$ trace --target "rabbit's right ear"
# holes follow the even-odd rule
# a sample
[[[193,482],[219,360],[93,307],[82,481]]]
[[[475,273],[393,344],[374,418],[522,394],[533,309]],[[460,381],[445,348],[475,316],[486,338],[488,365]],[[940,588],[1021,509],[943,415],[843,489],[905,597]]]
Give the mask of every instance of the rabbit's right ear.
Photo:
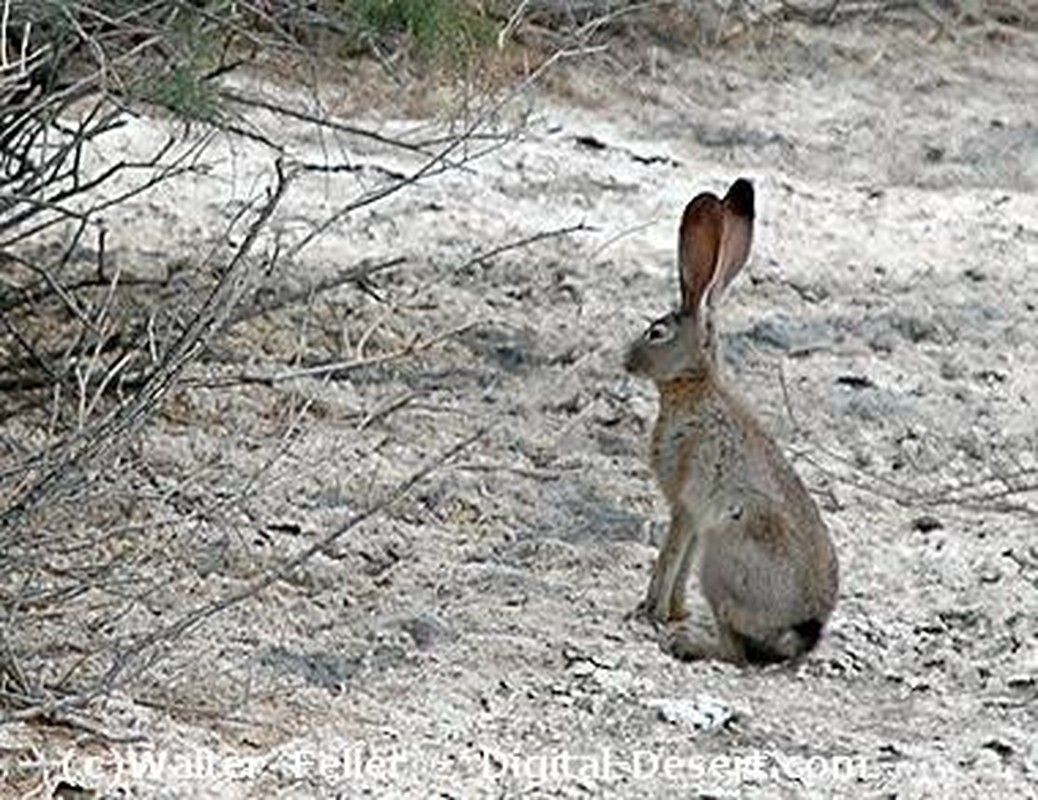
[[[682,308],[698,313],[704,296],[716,277],[724,224],[724,209],[718,197],[709,191],[698,195],[686,206],[680,227],[678,255]]]
[[[755,205],[754,190],[752,184],[744,178],[738,178],[730,187],[722,203],[723,216],[722,233],[718,258],[719,262],[716,279],[709,289],[709,302],[715,305],[723,292],[746,263],[749,255],[752,239]]]

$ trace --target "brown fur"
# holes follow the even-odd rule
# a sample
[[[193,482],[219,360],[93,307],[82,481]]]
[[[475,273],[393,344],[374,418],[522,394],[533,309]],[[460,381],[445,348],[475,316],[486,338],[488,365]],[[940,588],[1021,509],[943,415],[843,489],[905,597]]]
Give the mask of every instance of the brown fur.
[[[687,614],[685,602],[686,579],[698,558],[700,586],[713,612],[719,633],[716,642],[698,642],[681,625],[671,632],[671,651],[680,658],[723,658],[740,663],[776,661],[799,656],[814,646],[837,601],[838,570],[835,550],[814,501],[774,441],[745,406],[723,385],[717,370],[713,336],[712,305],[742,267],[748,255],[753,223],[753,189],[747,181],[736,181],[723,202],[706,192],[690,202],[683,217],[679,242],[682,309],[657,321],[627,350],[626,365],[630,372],[652,378],[659,390],[659,410],[652,436],[651,463],[659,485],[671,509],[671,525],[659,554],[642,609],[653,621],[678,624]]]

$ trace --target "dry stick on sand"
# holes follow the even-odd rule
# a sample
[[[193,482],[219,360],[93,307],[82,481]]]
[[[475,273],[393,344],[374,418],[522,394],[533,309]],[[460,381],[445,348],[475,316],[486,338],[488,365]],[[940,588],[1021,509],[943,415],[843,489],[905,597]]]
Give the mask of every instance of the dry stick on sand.
[[[415,486],[438,470],[487,434],[489,428],[481,428],[458,443],[447,449],[393,488],[383,499],[354,515],[338,528],[269,570],[262,576],[245,587],[216,600],[205,603],[186,613],[173,623],[155,628],[117,656],[114,662],[90,691],[57,700],[52,700],[0,716],[0,724],[6,721],[55,717],[60,720],[64,712],[81,707],[98,697],[109,694],[118,684],[121,677],[158,645],[174,641],[202,622],[255,596],[284,578],[318,554],[327,550],[349,532],[382,513],[406,496]]]
[[[289,380],[327,376],[337,379],[343,378],[346,374],[363,368],[381,365],[420,353],[442,342],[459,335],[471,329],[476,323],[465,323],[424,341],[415,336],[407,344],[395,351],[382,355],[350,360],[336,360],[314,363],[302,368],[274,374],[265,375],[245,372],[224,379],[188,381],[188,385],[212,388],[230,386],[238,384],[260,384],[270,386]]]
[[[546,239],[561,237],[576,232],[592,232],[597,229],[582,222],[574,225],[537,233],[491,249],[474,256],[460,266],[458,270],[463,271],[480,262],[485,261],[509,251],[523,248]]]
[[[293,438],[315,398],[307,398],[302,402],[279,439],[274,452],[251,474],[245,477],[244,485],[232,497],[220,499],[195,512],[198,517],[211,519],[219,510],[227,511],[240,506],[249,497],[257,492],[262,476],[289,450]],[[7,642],[4,628],[0,630],[0,699],[20,708],[43,708],[42,693],[31,686]],[[111,742],[131,742],[143,739],[141,735],[119,733],[106,730],[95,722],[73,713],[65,711],[58,714],[46,714],[49,722],[84,731],[98,738]],[[100,570],[92,570],[88,577],[62,589],[61,594],[67,598],[99,587],[98,574],[109,571],[110,565],[106,565]],[[52,696],[59,693],[67,681],[92,654],[84,653],[63,675],[48,683]],[[179,524],[188,521],[189,517],[177,516],[174,521]],[[137,601],[145,595],[139,594],[127,597],[132,601]],[[45,561],[42,567],[57,575],[59,570],[48,569]],[[38,595],[35,600],[37,607],[43,599]],[[22,602],[15,600],[10,606],[19,606]],[[110,529],[101,535],[113,533]],[[55,597],[55,602],[61,602],[61,598]],[[145,594],[152,589],[144,589]]]
[[[22,695],[29,695],[32,690],[31,686],[21,666],[10,645],[5,627],[0,627],[0,682],[5,688],[12,687],[18,693]]]
[[[176,153],[171,161],[163,162],[164,158],[175,150],[178,140],[172,136],[147,159],[140,161],[120,160],[86,181],[76,180],[72,185],[53,194],[44,201],[25,195],[10,195],[6,196],[26,207],[23,211],[0,220],[0,232],[13,231],[11,235],[0,242],[0,250],[8,248],[19,241],[28,240],[49,228],[71,218],[85,221],[107,209],[115,207],[172,178],[197,170],[196,159],[206,148],[213,136],[207,135],[194,140],[191,145]],[[116,177],[136,170],[152,172],[146,180],[98,201],[85,210],[75,210],[64,204],[68,201],[84,197],[92,190],[110,183]],[[47,212],[42,220],[29,227],[21,227],[41,212]],[[52,179],[57,184],[67,179],[63,174]],[[82,155],[76,150],[72,155],[77,163]],[[84,141],[79,144],[80,151],[85,145]]]
[[[286,193],[292,177],[285,174],[279,161],[275,186],[252,222],[244,238],[224,268],[216,285],[189,325],[174,343],[134,397],[108,414],[97,423],[84,427],[48,451],[46,461],[57,465],[50,468],[0,515],[0,527],[10,527],[46,498],[78,468],[96,457],[142,423],[151,409],[161,400],[172,385],[209,339],[222,325],[231,311],[248,268],[247,257]]]
[[[363,418],[358,426],[358,430],[365,430],[376,422],[384,419],[392,414],[408,405],[414,400],[423,396],[423,393],[415,391],[408,391],[377,407],[371,411]]]
[[[345,361],[339,360],[310,364],[303,368],[272,375],[245,373],[226,379],[211,381],[192,382],[192,385],[221,386],[249,383],[269,385],[293,379],[326,375],[341,378],[344,374],[361,368],[380,365],[421,352],[469,330],[476,323],[467,323],[425,341],[414,339],[398,350],[385,355]],[[276,300],[266,306],[256,309],[245,309],[231,321],[234,322],[305,299],[313,292],[322,291],[345,282],[362,280],[362,276],[402,263],[404,259],[398,258],[372,265],[361,265],[318,285],[311,290],[305,290]],[[463,270],[475,264],[509,251],[522,248],[547,239],[559,237],[576,232],[594,231],[593,227],[581,223],[562,228],[537,233],[479,254],[465,262],[459,269]],[[373,420],[367,419],[360,427],[365,427]]]
[[[317,295],[350,283],[362,283],[371,276],[405,263],[407,259],[401,256],[378,262],[365,260],[354,266],[348,268],[335,275],[322,279],[312,286],[274,296],[270,299],[241,306],[232,314],[227,324],[234,325],[263,314],[279,310],[288,306],[308,301]]]
[[[316,400],[316,395],[304,398],[293,413],[284,431],[278,438],[278,442],[272,453],[258,467],[245,477],[240,489],[232,496],[219,499],[192,513],[195,519],[211,519],[219,510],[228,511],[235,508],[241,508],[245,500],[259,491],[262,479],[280,458],[287,454],[290,449],[295,436]],[[187,521],[190,517],[177,517],[177,521]],[[175,491],[180,492],[179,485]]]
[[[376,262],[365,260],[311,286],[238,306],[225,323],[227,328],[261,315],[279,310],[291,305],[310,300],[317,295],[330,291],[348,283],[364,284],[369,277],[405,263],[405,257],[396,257]],[[124,334],[118,331],[98,342],[93,358],[119,347],[124,350],[109,369],[109,377],[98,392],[116,385],[122,391],[130,391],[145,385],[151,373],[147,371],[125,377],[114,384],[111,380],[112,375],[126,364],[134,354],[148,347],[149,343],[144,337],[144,328]],[[41,374],[20,374],[10,378],[0,378],[0,391],[25,391],[46,388],[61,379],[57,369],[49,365],[50,353],[38,353],[18,332],[5,314],[0,313],[0,322],[28,353],[26,365],[35,365]],[[121,285],[165,285],[169,279],[122,279]],[[110,278],[103,284],[96,278],[91,278],[63,287],[67,289],[77,289],[110,284]],[[0,303],[0,312],[5,311]],[[0,472],[0,480],[5,474]]]
[[[99,337],[95,323],[80,304],[76,290],[98,286],[111,287],[111,277],[104,274],[104,227],[94,218],[107,208],[117,206],[165,181],[196,169],[196,160],[212,137],[200,136],[178,151],[176,137],[169,137],[148,159],[141,161],[120,161],[84,182],[78,176],[78,166],[85,144],[106,129],[75,133],[74,142],[57,147],[73,166],[52,165],[59,156],[50,155],[42,185],[27,185],[16,192],[7,191],[11,183],[0,180],[0,194],[12,202],[6,215],[0,209],[0,237],[7,236],[0,244],[2,256],[39,277],[36,282],[26,287],[4,286],[0,300],[0,320],[26,356],[3,366],[0,391],[32,391],[49,388],[59,393],[65,383],[76,389],[82,365],[92,363],[90,375],[101,374],[101,391],[93,394],[95,402],[132,358],[133,342],[111,361],[107,355],[126,344],[128,339],[117,326],[109,336]],[[59,352],[45,354],[34,349],[8,319],[8,313],[22,305],[38,303],[55,296],[68,313],[70,321],[79,320],[79,335],[67,335]],[[55,224],[77,219],[77,227],[54,265],[41,266],[8,251],[14,242],[30,239]],[[73,256],[85,231],[94,226],[98,232],[98,274],[94,277],[65,285],[57,275]],[[98,199],[82,210],[73,210],[67,203],[85,198],[88,192],[136,169],[148,169],[151,175],[106,198]],[[153,282],[120,278],[120,284]],[[23,403],[21,410],[36,408],[36,403]],[[48,194],[42,201],[36,197],[46,187]],[[172,152],[172,160],[165,164],[162,159]],[[11,129],[0,131],[1,139]],[[80,411],[93,410],[82,404]],[[29,190],[33,197],[22,195]]]
[[[470,329],[474,323],[467,323],[424,342],[413,340],[398,350],[382,356],[345,361],[337,360],[308,365],[303,368],[272,375],[245,373],[225,379],[192,381],[190,385],[211,387],[250,383],[256,383],[271,386],[277,383],[298,378],[331,375],[338,377],[361,368],[385,364],[420,352]],[[231,318],[231,324],[304,300],[315,294],[349,282],[357,282],[372,274],[403,263],[406,259],[399,257],[387,261],[360,265],[319,283],[314,287],[289,294],[253,308],[242,309]],[[596,229],[583,223],[537,233],[478,254],[463,264],[459,269],[464,270],[481,261],[552,238],[560,237],[576,232],[590,232]],[[361,427],[365,427],[372,420],[367,420]]]
[[[76,279],[70,283],[61,284],[51,275],[48,268],[40,267],[13,254],[4,254],[14,263],[39,273],[42,281],[27,287],[4,287],[10,295],[0,298],[0,314],[6,314],[23,306],[37,304],[55,295],[72,314],[77,316],[82,313],[74,301],[74,294],[79,291],[107,286],[111,280],[107,276],[99,275]],[[169,281],[168,277],[153,277],[125,276],[120,279],[121,286],[167,286]],[[71,256],[71,248],[66,247],[66,256]]]
[[[409,143],[363,127],[341,122],[324,115],[297,110],[256,97],[251,97],[231,89],[224,88],[219,91],[222,98],[247,107],[258,108],[272,113],[332,130],[367,139],[392,147],[427,156],[433,155],[425,145]]]

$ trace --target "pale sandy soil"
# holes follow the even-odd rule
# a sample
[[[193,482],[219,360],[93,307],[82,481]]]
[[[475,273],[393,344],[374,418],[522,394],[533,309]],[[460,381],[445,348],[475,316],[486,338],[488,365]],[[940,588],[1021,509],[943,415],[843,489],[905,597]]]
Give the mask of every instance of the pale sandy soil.
[[[35,753],[49,765],[45,797],[60,780],[109,797],[567,796],[856,797],[1034,797],[1038,776],[1038,567],[1033,492],[1007,492],[992,476],[1017,474],[1034,486],[1038,461],[1038,51],[1028,46],[911,46],[886,34],[803,32],[810,47],[709,57],[661,55],[656,74],[623,78],[576,66],[565,91],[525,96],[528,123],[519,139],[344,220],[267,279],[269,289],[304,286],[364,258],[408,257],[406,263],[372,278],[369,294],[349,286],[234,328],[190,377],[287,371],[310,358],[354,358],[395,352],[416,334],[426,340],[455,331],[424,351],[333,378],[178,390],[118,468],[111,492],[147,487],[129,514],[145,526],[122,541],[161,585],[122,604],[115,631],[144,630],[252,581],[265,568],[325,535],[438,453],[484,426],[489,432],[405,498],[270,589],[191,631],[96,710],[110,730],[144,737],[129,746],[34,724],[5,726],[0,741],[17,764]],[[756,182],[759,219],[754,254],[722,314],[729,376],[787,450],[822,506],[842,559],[841,600],[822,646],[796,669],[677,663],[659,649],[648,628],[624,620],[644,592],[664,511],[644,459],[655,392],[621,372],[622,346],[677,299],[673,260],[678,214],[695,191],[722,189],[739,174]],[[270,178],[270,153],[253,144],[219,138],[205,153],[210,175],[171,183],[112,218],[110,249],[128,271],[161,274],[174,259],[196,260],[227,222],[231,198],[246,199]],[[409,172],[421,157],[344,135],[325,138],[276,123],[302,159],[347,155],[369,169],[298,182],[273,225],[286,243],[380,176],[369,165]],[[60,635],[88,652],[113,604],[106,589],[70,602],[82,621]],[[111,136],[111,156],[160,137],[163,123],[141,118]],[[530,235],[582,223],[590,228],[473,262],[474,255]],[[437,130],[432,121],[369,116],[389,133],[420,138]],[[42,773],[23,768],[11,786],[27,793]],[[40,635],[52,635],[65,620],[41,620]]]

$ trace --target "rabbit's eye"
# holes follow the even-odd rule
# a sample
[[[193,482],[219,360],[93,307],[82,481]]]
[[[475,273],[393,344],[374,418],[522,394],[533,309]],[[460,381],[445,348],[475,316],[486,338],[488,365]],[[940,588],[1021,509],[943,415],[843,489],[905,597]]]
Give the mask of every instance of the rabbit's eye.
[[[668,331],[666,326],[661,324],[654,324],[646,331],[646,336],[649,341],[660,341],[668,337]]]

